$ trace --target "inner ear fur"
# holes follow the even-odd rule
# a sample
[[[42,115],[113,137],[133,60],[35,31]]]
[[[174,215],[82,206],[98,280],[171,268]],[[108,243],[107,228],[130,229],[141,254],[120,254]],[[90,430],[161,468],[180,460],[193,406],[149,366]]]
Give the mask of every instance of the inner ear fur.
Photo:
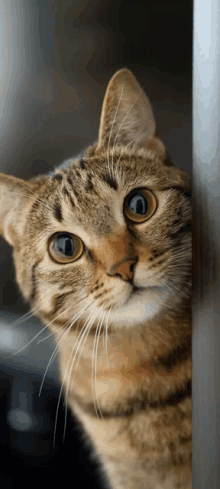
[[[156,134],[156,124],[151,104],[148,98],[130,70],[125,68],[115,73],[108,85],[104,99],[101,116],[97,148],[114,146],[116,143],[126,145],[135,144],[146,147],[146,142]]]
[[[36,186],[32,183],[28,181],[24,181],[19,178],[1,173],[0,174],[0,233],[11,246],[15,246],[17,239],[22,236],[24,225],[24,217],[28,202],[31,202],[33,198],[33,193]]]

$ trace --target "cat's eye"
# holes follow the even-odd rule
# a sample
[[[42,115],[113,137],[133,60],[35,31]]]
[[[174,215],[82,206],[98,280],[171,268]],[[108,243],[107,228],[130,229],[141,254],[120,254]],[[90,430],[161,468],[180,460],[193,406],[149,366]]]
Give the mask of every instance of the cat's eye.
[[[70,233],[60,233],[53,234],[49,242],[49,253],[52,259],[57,262],[63,264],[72,262],[78,259],[82,255],[83,251],[83,243],[79,237]]]
[[[127,218],[132,221],[138,223],[144,222],[148,219],[153,215],[155,211],[157,206],[157,202],[155,197],[152,192],[146,189],[141,188],[133,190],[126,198],[124,205],[124,211]]]

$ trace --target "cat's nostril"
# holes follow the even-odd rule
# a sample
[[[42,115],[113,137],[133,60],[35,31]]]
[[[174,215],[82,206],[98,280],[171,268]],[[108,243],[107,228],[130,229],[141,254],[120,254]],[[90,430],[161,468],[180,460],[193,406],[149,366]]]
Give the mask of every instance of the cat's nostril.
[[[111,276],[118,276],[124,280],[130,282],[133,278],[134,270],[134,266],[137,261],[137,259],[129,258],[127,258],[116,264],[111,266],[108,274]]]

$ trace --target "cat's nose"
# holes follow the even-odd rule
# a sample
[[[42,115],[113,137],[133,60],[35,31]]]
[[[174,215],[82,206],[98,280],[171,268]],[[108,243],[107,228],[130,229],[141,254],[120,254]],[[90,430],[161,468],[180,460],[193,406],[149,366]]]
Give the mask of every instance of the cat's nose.
[[[110,267],[108,271],[108,275],[112,276],[117,275],[121,276],[121,278],[125,281],[130,281],[133,279],[134,273],[134,266],[136,262],[136,258],[126,258],[111,266]]]

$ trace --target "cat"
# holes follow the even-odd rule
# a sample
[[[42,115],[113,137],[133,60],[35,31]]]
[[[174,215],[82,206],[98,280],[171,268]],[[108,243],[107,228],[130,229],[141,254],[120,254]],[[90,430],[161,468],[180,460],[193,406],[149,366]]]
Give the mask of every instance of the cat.
[[[191,481],[191,245],[191,176],[177,167],[166,155],[166,149],[157,132],[152,108],[149,100],[131,71],[125,68],[117,72],[110,80],[104,99],[97,141],[86,149],[82,155],[66,162],[49,175],[42,175],[28,181],[0,173],[0,232],[12,247],[18,285],[32,309],[54,335],[58,346],[60,371],[66,400],[71,410],[80,422],[102,464],[107,483],[114,489],[191,489]]]

